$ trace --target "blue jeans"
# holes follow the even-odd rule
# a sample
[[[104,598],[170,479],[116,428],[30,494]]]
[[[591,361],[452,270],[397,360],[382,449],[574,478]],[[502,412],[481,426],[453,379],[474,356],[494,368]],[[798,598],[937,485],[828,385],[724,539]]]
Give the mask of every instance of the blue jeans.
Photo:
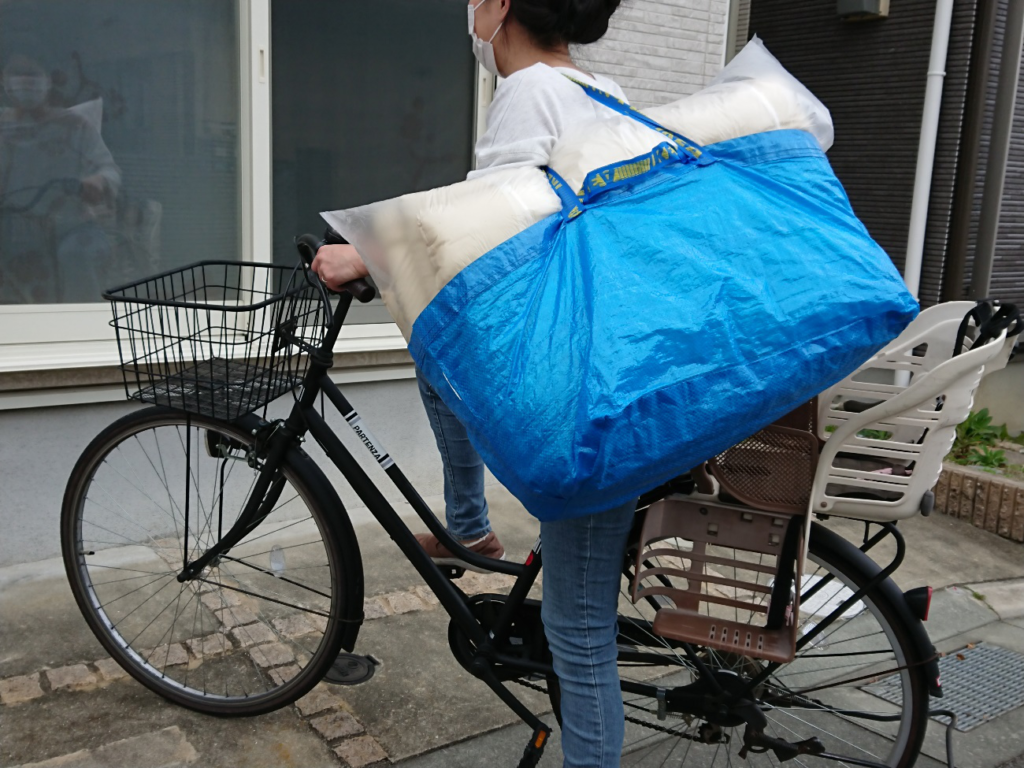
[[[635,510],[635,501],[595,515],[541,524],[543,567],[542,618],[561,688],[562,741],[565,768],[618,768],[624,734],[624,714],[617,668],[617,609],[625,549]],[[458,539],[476,539],[490,531],[484,492],[483,462],[468,440],[466,429],[419,374],[419,388],[444,463],[446,516],[448,530]]]
[[[421,397],[441,455],[444,475],[444,491],[447,529],[459,541],[472,541],[485,537],[491,530],[488,515],[488,508],[484,493],[484,462],[469,441],[465,427],[449,409],[421,374],[417,370],[417,378]]]

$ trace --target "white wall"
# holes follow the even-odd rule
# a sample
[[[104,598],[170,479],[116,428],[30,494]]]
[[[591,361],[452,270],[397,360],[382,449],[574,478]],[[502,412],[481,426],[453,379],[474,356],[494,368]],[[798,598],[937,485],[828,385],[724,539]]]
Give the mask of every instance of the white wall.
[[[575,53],[580,64],[614,79],[622,86],[633,105],[641,108],[663,104],[695,92],[722,68],[727,27],[728,0],[623,0],[607,35],[596,44],[579,48]]]
[[[982,382],[976,395],[973,410],[977,411],[983,408],[988,408],[996,425],[1005,424],[1010,434],[1015,435],[1024,432],[1024,363],[1012,363],[1004,369],[987,376]],[[1017,353],[1024,354],[1024,349]]]

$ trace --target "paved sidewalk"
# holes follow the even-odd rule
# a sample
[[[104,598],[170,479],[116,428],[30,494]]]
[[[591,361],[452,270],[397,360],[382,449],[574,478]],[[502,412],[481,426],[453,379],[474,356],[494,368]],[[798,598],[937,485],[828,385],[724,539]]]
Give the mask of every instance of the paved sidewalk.
[[[367,618],[356,650],[382,658],[384,665],[370,682],[354,689],[322,685],[295,706],[256,719],[211,719],[173,706],[139,686],[107,658],[86,627],[68,590],[60,561],[44,561],[0,570],[0,766],[126,766],[156,768],[205,765],[232,768],[400,765],[409,768],[515,766],[530,733],[482,684],[460,669],[447,648],[447,618],[374,522],[357,526],[367,574]],[[928,629],[941,651],[952,652],[981,641],[1024,653],[1024,548],[953,519],[937,516],[903,523],[910,551],[896,578],[902,589],[929,583],[937,589]],[[954,735],[958,768],[1024,767],[1024,708],[1018,708],[969,732]],[[498,489],[490,494],[492,517],[511,558],[524,558],[539,528],[508,495]],[[934,768],[944,765],[943,728],[933,722],[919,766]],[[469,591],[501,591],[510,583],[504,576],[467,576],[462,585]],[[537,713],[549,713],[547,698],[533,692],[525,698]],[[541,766],[561,764],[557,733]],[[860,525],[832,520],[828,525],[855,539]]]

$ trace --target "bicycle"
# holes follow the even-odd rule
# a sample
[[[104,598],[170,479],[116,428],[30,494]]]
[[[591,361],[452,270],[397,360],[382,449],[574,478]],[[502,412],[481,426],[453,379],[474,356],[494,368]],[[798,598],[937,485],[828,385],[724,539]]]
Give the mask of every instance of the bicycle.
[[[516,698],[511,683],[545,692],[560,722],[559,688],[543,632],[539,601],[528,598],[543,566],[540,540],[523,563],[489,560],[455,542],[328,374],[334,346],[353,300],[373,298],[368,284],[349,285],[334,305],[308,266],[321,243],[307,234],[297,240],[302,269],[210,261],[110,290],[128,396],[153,405],[115,421],[88,445],[69,479],[62,510],[61,538],[67,575],[84,618],[107,651],[135,680],[174,703],[215,716],[251,716],[273,711],[301,697],[325,676],[343,649],[352,660],[363,615],[362,563],[356,534],[334,487],[301,445],[311,434],[451,616],[448,644],[463,668],[484,682],[534,733],[519,765],[536,766],[552,728]],[[690,473],[641,497],[624,567],[619,623],[619,665],[627,720],[623,765],[728,765],[741,756],[754,765],[798,764],[910,768],[921,749],[929,715],[929,695],[940,695],[937,655],[924,628],[931,590],[900,591],[890,579],[906,549],[894,520],[929,509],[927,487],[984,371],[1006,363],[1021,322],[1004,308],[963,302],[930,309],[867,365],[911,374],[872,384],[850,376],[806,407]],[[434,536],[472,567],[516,577],[508,594],[467,595],[457,586],[463,570],[434,565],[389,502],[323,418],[323,397],[335,408]],[[860,547],[811,519],[809,512],[867,519]],[[897,557],[883,568],[866,554],[887,537],[897,542]],[[292,391],[295,400],[286,419],[267,419],[266,403]],[[765,528],[764,543],[729,540],[728,530],[750,524]],[[891,688],[887,701],[867,689],[881,680]],[[888,439],[862,435],[867,428],[890,430]]]

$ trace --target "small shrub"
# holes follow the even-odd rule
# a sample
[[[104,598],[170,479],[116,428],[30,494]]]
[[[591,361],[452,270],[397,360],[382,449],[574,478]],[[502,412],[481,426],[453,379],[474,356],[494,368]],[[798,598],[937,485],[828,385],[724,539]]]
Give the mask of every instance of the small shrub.
[[[960,464],[967,464],[972,463],[972,451],[985,447],[993,446],[1000,437],[1001,428],[992,426],[992,418],[987,408],[977,412],[971,412],[967,419],[956,427],[956,437],[950,455],[951,460]]]
[[[859,436],[866,439],[883,440],[888,440],[892,437],[892,433],[887,431],[879,430],[865,429],[858,433]]]
[[[970,463],[985,468],[1001,468],[1006,466],[1005,452],[1001,450],[993,450],[988,447],[982,447],[981,450],[976,449],[972,449],[968,457]]]

